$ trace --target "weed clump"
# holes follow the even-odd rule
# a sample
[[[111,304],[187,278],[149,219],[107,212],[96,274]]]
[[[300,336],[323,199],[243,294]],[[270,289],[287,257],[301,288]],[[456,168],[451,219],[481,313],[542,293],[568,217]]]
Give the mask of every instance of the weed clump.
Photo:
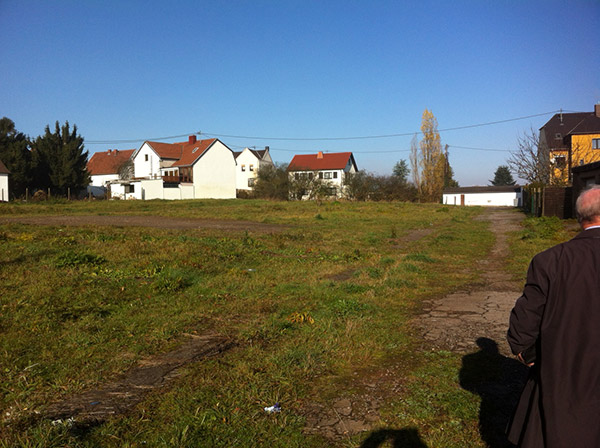
[[[55,266],[60,268],[67,267],[74,267],[86,265],[93,266],[97,266],[105,262],[106,260],[104,257],[97,255],[89,253],[77,253],[72,251],[68,251],[56,257],[54,264]]]

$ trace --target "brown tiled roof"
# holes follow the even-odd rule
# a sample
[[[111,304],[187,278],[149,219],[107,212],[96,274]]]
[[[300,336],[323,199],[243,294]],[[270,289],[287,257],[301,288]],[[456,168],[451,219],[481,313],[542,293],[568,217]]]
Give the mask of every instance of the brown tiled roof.
[[[103,152],[97,152],[92,155],[87,164],[87,169],[90,174],[93,175],[118,174],[120,167],[130,158],[134,151],[133,149],[129,150],[118,150],[110,150]]]
[[[177,143],[173,145],[179,145],[181,148],[181,155],[179,159],[171,166],[188,166],[194,164],[197,159],[209,148],[218,140],[215,137],[214,139],[200,140],[192,143],[188,142]]]
[[[600,118],[594,113],[590,113],[575,126],[569,133],[570,135],[579,134],[600,134]]]
[[[6,167],[0,159],[0,174],[10,174],[10,172]]]
[[[549,149],[562,150],[568,150],[569,144],[565,138],[569,135],[578,134],[600,133],[600,118],[593,112],[577,112],[573,113],[569,113],[555,114],[540,130],[545,132],[547,145]]]
[[[344,152],[340,153],[323,153],[313,154],[295,155],[290,163],[288,167],[288,171],[300,171],[338,169],[344,169],[350,160],[356,167],[353,156],[351,152]]]

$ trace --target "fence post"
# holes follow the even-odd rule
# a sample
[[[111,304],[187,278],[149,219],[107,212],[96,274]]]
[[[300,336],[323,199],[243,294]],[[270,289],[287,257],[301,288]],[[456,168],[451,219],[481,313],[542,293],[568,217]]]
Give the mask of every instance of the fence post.
[[[28,202],[29,196],[29,189],[27,186],[26,189],[25,202]]]

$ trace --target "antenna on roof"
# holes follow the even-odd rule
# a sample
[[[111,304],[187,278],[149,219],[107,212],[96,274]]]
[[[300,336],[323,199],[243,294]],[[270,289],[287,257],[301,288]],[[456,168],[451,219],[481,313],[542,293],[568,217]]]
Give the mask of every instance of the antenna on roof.
[[[562,125],[563,123],[563,115],[562,117],[563,112],[561,111],[563,111],[561,107],[560,112],[560,121]]]

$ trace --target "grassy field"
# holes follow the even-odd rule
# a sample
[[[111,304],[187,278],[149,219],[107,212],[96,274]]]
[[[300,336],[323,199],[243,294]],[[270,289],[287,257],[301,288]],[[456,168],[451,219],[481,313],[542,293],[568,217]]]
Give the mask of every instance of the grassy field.
[[[313,447],[330,446],[330,442],[304,432],[306,404],[330,400],[353,388],[355,375],[382,370],[391,364],[405,366],[406,389],[401,408],[392,401],[381,413],[380,428],[418,428],[420,438],[430,447],[484,446],[478,439],[478,397],[460,388],[457,377],[462,357],[448,353],[427,352],[424,356],[413,356],[418,344],[406,323],[424,300],[454,290],[479,279],[475,261],[485,256],[494,242],[485,222],[474,220],[481,209],[405,203],[290,203],[233,201],[117,201],[28,204],[0,204],[0,215],[137,215],[242,220],[282,225],[277,232],[239,232],[214,229],[173,230],[156,228],[35,226],[15,223],[0,225],[0,371],[0,446],[138,447],[147,446],[232,446]],[[152,394],[132,412],[82,432],[41,419],[47,404],[100,385],[135,365],[141,359],[173,349],[190,333],[218,332],[234,339],[238,345],[221,356],[188,365],[169,388]],[[520,255],[524,246],[542,248],[566,236],[550,225],[551,230],[541,236],[514,235],[512,264],[515,276],[523,275],[528,261]],[[339,442],[341,446],[359,447],[368,433]],[[269,415],[261,409],[279,401],[284,411]]]

